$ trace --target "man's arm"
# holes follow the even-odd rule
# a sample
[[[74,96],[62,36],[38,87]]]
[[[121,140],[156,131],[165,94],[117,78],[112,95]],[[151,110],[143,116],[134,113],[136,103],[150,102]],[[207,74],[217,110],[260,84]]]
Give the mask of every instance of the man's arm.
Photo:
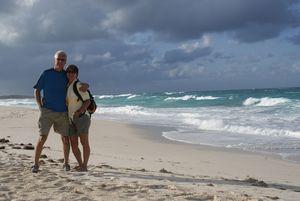
[[[86,92],[89,88],[89,84],[85,83],[80,83],[79,91],[80,90],[82,92]]]
[[[42,108],[43,104],[42,102],[41,91],[39,89],[35,89],[34,91],[34,95],[36,100],[36,104],[37,103],[39,108]]]

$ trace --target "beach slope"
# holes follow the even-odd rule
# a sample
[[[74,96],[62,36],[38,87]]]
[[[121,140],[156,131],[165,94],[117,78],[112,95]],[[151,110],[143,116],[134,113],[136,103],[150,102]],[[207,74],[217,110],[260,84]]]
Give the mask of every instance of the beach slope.
[[[37,110],[11,107],[0,107],[0,200],[136,200],[296,200],[300,200],[300,164],[286,161],[276,157],[235,150],[214,148],[206,146],[192,145],[170,141],[161,137],[161,132],[168,128],[158,128],[146,126],[139,126],[107,121],[100,121],[93,118],[90,132],[91,152],[91,158],[88,172],[78,172],[74,171],[66,172],[62,171],[62,147],[59,135],[51,131],[43,152],[43,156],[40,161],[40,172],[36,174],[31,173],[30,168],[32,164],[34,152],[31,147],[35,145],[38,136],[37,131],[37,120],[39,114]],[[70,157],[72,168],[76,165],[72,153]]]

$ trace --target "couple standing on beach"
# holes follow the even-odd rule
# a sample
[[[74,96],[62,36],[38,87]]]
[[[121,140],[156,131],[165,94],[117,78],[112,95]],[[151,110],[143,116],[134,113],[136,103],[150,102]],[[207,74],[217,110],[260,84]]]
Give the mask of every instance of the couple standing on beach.
[[[42,152],[43,146],[46,141],[51,128],[53,126],[55,132],[60,134],[63,145],[64,159],[63,169],[66,171],[70,170],[69,160],[70,144],[71,143],[72,151],[79,165],[74,168],[79,171],[87,171],[87,165],[90,154],[90,149],[88,136],[90,124],[91,122],[89,113],[86,110],[90,103],[90,98],[87,90],[89,86],[85,83],[78,83],[76,87],[77,87],[79,93],[82,97],[83,102],[78,98],[73,89],[74,84],[78,79],[78,68],[74,65],[69,65],[65,71],[64,69],[67,59],[67,54],[60,50],[55,53],[54,58],[54,67],[44,71],[34,87],[34,92],[35,98],[40,110],[40,116],[38,121],[39,133],[40,135],[36,146],[34,164],[31,169],[32,173],[37,173],[39,170],[39,159]],[[83,150],[83,157],[81,157],[81,152],[78,146],[78,141],[79,137]],[[41,95],[41,91],[43,92],[43,96]]]

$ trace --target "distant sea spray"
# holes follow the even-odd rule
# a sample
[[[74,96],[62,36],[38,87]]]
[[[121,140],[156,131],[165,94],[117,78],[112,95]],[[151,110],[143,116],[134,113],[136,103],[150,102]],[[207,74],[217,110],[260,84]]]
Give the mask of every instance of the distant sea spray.
[[[16,95],[6,95],[4,96],[0,96],[0,106],[20,106],[24,107],[37,108],[36,105],[36,103],[33,97],[32,96]]]

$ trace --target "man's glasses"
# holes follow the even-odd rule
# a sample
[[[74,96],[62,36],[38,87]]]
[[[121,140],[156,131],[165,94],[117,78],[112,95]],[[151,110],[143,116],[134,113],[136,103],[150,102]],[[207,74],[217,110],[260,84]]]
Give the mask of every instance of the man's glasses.
[[[66,59],[64,59],[56,58],[57,61],[61,61],[62,62],[66,61]]]

